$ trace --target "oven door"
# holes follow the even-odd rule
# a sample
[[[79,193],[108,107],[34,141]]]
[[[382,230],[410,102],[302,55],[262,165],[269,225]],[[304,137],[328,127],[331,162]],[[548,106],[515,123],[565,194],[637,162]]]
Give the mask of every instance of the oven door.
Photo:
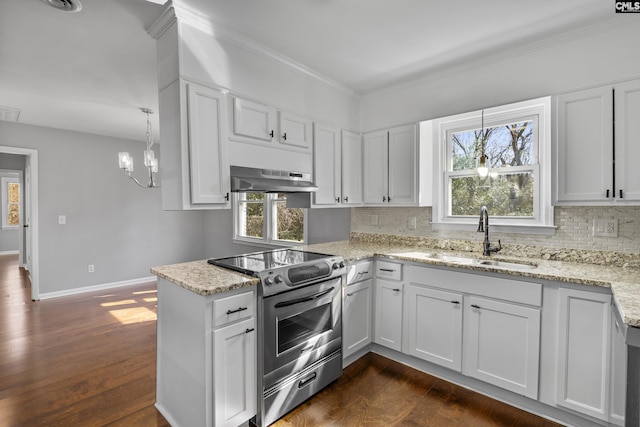
[[[330,354],[341,349],[342,322],[341,315],[341,294],[342,276],[265,298],[263,302],[264,306],[264,352],[263,356],[264,368],[264,384],[265,390],[279,381]]]

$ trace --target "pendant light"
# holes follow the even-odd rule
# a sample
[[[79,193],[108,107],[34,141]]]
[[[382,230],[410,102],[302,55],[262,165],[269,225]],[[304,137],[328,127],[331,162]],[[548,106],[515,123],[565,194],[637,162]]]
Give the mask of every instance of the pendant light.
[[[477,168],[477,172],[479,176],[483,178],[487,177],[489,170],[487,163],[488,158],[485,153],[485,143],[484,138],[485,140],[484,129],[484,110],[482,110],[481,129],[481,140],[482,154],[479,160]]]
[[[148,170],[149,181],[146,185],[141,183],[131,174],[134,170],[133,163],[133,157],[127,152],[118,152],[119,162],[119,166],[129,178],[131,178],[138,186],[145,188],[155,188],[160,187],[155,180],[155,175],[158,171],[158,161],[152,148],[153,143],[152,126],[151,128],[150,114],[153,114],[153,110],[146,108],[140,108],[141,111],[146,114],[147,118],[146,143],[146,149],[143,154],[145,168],[146,166]]]

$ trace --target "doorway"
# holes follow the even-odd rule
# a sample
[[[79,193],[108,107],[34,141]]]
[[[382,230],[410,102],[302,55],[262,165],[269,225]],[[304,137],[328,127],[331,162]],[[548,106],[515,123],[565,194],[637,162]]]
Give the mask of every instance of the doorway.
[[[14,147],[0,146],[0,154],[9,154],[25,156],[25,163],[23,185],[24,205],[23,203],[24,210],[21,220],[22,233],[21,234],[21,266],[28,271],[31,284],[31,300],[39,300],[39,272],[38,237],[38,150]]]

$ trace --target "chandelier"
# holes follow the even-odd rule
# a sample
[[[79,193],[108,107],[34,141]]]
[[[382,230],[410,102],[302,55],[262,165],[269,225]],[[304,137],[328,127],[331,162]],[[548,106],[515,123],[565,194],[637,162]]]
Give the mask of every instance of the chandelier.
[[[153,110],[146,108],[140,108],[141,111],[147,115],[146,148],[144,152],[144,165],[148,168],[149,181],[146,185],[139,182],[132,174],[134,169],[133,164],[133,157],[127,152],[120,152],[118,153],[120,169],[139,186],[145,188],[155,188],[160,187],[155,180],[155,175],[158,171],[158,160],[155,156],[153,149],[152,151],[153,141],[152,130],[150,118],[150,114],[153,114]]]

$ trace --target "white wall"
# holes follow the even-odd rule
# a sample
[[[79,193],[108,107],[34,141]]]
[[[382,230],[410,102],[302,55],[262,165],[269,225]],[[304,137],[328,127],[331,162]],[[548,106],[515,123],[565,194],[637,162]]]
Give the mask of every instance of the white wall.
[[[463,64],[367,96],[362,100],[361,121],[363,132],[490,107],[618,81],[640,77],[640,57],[637,53],[636,41],[640,39],[640,26],[638,20],[623,16],[566,36],[560,37]]]
[[[135,157],[138,177],[144,177],[141,161],[145,143],[94,135],[5,122],[0,122],[0,145],[37,149],[39,157],[39,199],[40,295],[152,276],[149,267],[203,258],[204,244],[202,232],[204,224],[204,212],[164,212],[161,207],[160,191],[140,188],[126,178],[117,166],[117,152],[129,150]],[[58,215],[67,215],[67,225],[58,225]],[[95,273],[87,273],[88,264],[95,264]]]

